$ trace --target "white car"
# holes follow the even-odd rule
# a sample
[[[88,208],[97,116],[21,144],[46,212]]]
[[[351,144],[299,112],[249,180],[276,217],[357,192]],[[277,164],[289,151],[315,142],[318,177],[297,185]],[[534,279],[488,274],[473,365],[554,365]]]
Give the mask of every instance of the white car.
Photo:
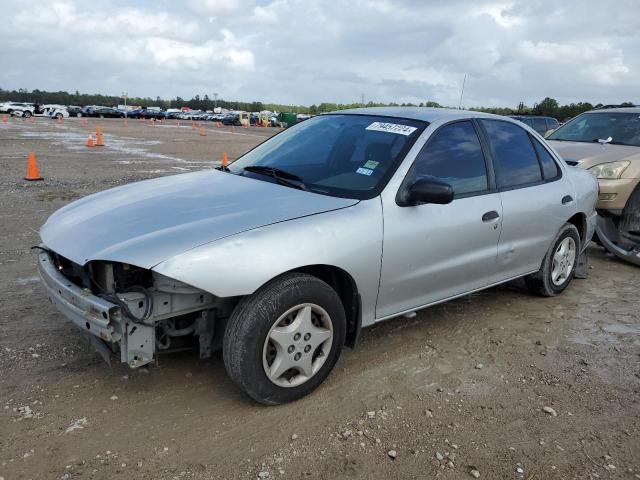
[[[50,118],[58,120],[64,118],[68,118],[70,115],[66,107],[62,106],[47,106],[46,110],[47,114]]]
[[[18,116],[28,118],[34,115],[35,111],[35,105],[31,103],[15,102],[6,102],[0,105],[0,112],[7,113],[13,116]]]

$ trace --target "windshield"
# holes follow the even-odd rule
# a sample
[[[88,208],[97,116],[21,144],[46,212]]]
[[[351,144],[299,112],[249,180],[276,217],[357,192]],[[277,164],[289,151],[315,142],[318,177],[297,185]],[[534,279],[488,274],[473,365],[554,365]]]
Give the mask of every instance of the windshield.
[[[546,139],[551,140],[586,142],[596,142],[599,140],[608,140],[611,136],[611,141],[607,143],[636,146],[640,146],[640,113],[633,113],[601,112],[603,113],[587,113],[580,115],[558,129]]]
[[[313,117],[288,129],[261,144],[230,165],[228,170],[234,173],[266,181],[277,181],[282,178],[295,180],[302,188],[313,192],[346,198],[367,199],[378,195],[400,162],[428,123],[414,120],[378,116],[332,114]]]

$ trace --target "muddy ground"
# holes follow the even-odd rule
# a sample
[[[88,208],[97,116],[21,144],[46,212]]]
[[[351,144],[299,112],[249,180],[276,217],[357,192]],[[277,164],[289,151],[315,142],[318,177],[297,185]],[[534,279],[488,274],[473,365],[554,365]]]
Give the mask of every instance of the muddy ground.
[[[589,246],[590,267],[588,280],[576,280],[562,296],[548,299],[531,296],[516,282],[422,311],[416,318],[391,320],[364,331],[358,349],[345,351],[332,375],[314,394],[293,404],[277,407],[260,407],[240,393],[226,376],[220,354],[205,363],[189,352],[160,358],[159,363],[136,371],[120,365],[108,367],[77,330],[50,306],[37,278],[35,256],[28,248],[38,243],[37,229],[52,212],[75,198],[123,183],[215,166],[225,150],[232,159],[274,133],[275,129],[216,129],[208,123],[203,137],[187,123],[152,126],[139,121],[101,120],[106,146],[89,150],[83,145],[96,120],[85,127],[79,119],[65,120],[62,126],[43,118],[32,122],[14,119],[0,125],[0,436],[0,479],[129,479],[306,478],[465,479],[476,469],[481,478],[549,479],[640,478],[640,269],[614,260],[595,245]],[[36,152],[44,182],[23,182],[28,151]],[[549,406],[557,415],[542,411]]]

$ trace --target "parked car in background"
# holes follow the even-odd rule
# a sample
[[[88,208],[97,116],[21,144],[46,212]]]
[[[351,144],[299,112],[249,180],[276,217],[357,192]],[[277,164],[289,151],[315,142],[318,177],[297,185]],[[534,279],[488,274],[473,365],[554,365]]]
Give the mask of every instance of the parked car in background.
[[[65,107],[59,106],[57,107],[53,107],[48,109],[48,116],[53,119],[60,120],[63,118],[66,118],[70,116],[68,109]]]
[[[3,113],[7,113],[13,116],[23,117],[28,118],[34,115],[36,109],[35,104],[26,102],[7,102],[0,105],[0,111]]]
[[[67,106],[66,108],[70,116],[75,117],[81,117],[82,115],[82,108],[78,106]]]
[[[153,119],[151,118],[160,119],[165,118],[166,116],[165,112],[160,110],[154,109],[141,108],[139,109],[130,110],[127,114],[127,117],[132,118],[138,118]]]
[[[167,112],[165,118],[170,119],[176,119],[181,118],[182,112],[180,111],[170,111],[172,112]]]
[[[532,128],[538,133],[543,136],[549,132],[558,128],[560,124],[559,124],[558,120],[552,117],[538,116],[511,116],[512,119],[520,121],[525,124]]]
[[[550,143],[569,165],[576,166],[589,170],[599,181],[600,194],[597,209],[599,216],[597,230],[597,239],[610,251],[619,257],[640,266],[640,107],[592,110],[577,116],[555,131],[548,138]]]
[[[92,109],[88,111],[86,116],[92,117],[107,118],[125,118],[125,112],[116,109],[111,107],[97,107]]]
[[[229,125],[240,126],[241,124],[240,118],[239,114],[235,113],[229,113],[222,118],[222,123],[225,125]]]
[[[113,188],[73,202],[52,215],[40,230],[42,242],[38,260],[40,274],[53,305],[91,336],[105,356],[120,349],[120,359],[134,368],[152,362],[157,353],[196,344],[203,359],[221,346],[227,372],[238,387],[260,403],[273,404],[288,402],[310,393],[330,374],[344,346],[354,346],[361,328],[520,277],[537,294],[552,296],[564,292],[574,277],[580,257],[593,233],[598,182],[589,172],[567,166],[536,132],[523,124],[504,117],[459,110],[415,108],[369,108],[315,116],[260,144],[224,169],[163,177]]]

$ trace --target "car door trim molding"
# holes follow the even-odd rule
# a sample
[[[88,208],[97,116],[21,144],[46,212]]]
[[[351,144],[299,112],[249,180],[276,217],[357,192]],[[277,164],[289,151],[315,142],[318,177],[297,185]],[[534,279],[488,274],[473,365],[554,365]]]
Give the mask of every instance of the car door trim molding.
[[[484,286],[438,300],[428,303],[403,310],[399,312],[380,317],[375,319],[375,323],[376,323],[393,318],[404,315],[408,313],[427,308],[442,303],[462,297],[506,283],[513,280],[532,274],[538,271],[540,271],[537,269],[525,273],[516,275]]]

